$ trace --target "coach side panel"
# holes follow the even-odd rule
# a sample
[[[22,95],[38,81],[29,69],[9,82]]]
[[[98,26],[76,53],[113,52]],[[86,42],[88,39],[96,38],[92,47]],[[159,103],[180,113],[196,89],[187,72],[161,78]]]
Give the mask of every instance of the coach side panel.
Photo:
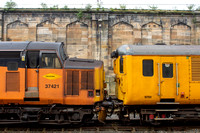
[[[123,100],[125,105],[149,105],[156,104],[159,102],[177,102],[181,104],[191,104],[189,90],[190,92],[189,82],[190,60],[188,56],[132,56],[125,56],[119,57],[115,62],[118,67],[118,71],[115,66],[116,76],[117,83],[118,99]],[[123,58],[123,72],[120,73],[120,59]]]

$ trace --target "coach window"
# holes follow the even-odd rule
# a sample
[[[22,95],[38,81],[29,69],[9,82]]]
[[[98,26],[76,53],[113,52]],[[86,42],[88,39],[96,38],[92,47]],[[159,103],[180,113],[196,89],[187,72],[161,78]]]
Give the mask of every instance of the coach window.
[[[143,60],[143,76],[153,76],[153,60]]]
[[[173,76],[173,64],[171,63],[163,63],[162,66],[162,72],[163,78],[172,78]]]
[[[56,53],[43,53],[42,56],[42,65],[41,63],[42,68],[54,68],[58,69],[61,68],[61,65]]]

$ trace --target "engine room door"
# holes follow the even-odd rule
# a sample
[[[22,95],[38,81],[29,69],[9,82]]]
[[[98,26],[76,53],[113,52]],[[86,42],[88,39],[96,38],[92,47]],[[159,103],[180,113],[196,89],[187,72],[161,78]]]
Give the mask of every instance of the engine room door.
[[[161,99],[174,99],[176,95],[176,68],[175,57],[161,57],[160,68],[160,87]]]

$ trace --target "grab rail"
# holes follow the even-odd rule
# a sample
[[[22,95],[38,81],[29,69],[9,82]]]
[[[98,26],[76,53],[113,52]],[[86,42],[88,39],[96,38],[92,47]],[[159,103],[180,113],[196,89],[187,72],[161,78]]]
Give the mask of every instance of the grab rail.
[[[160,63],[157,63],[158,67],[158,85],[159,87],[158,96],[160,96],[160,88],[161,90],[160,85]]]
[[[176,91],[177,95],[178,97],[178,90],[179,86],[178,79],[178,63],[176,63],[176,89],[177,93]]]

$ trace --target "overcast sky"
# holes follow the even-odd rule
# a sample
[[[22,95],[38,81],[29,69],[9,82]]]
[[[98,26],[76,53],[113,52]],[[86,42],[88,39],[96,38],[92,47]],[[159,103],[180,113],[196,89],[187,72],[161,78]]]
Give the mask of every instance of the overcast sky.
[[[127,9],[147,9],[150,7],[148,6],[153,6],[153,5],[158,7],[158,9],[164,9],[168,10],[169,9],[186,10],[188,9],[187,6],[193,4],[195,5],[195,9],[199,7],[200,7],[200,0],[12,0],[13,1],[17,3],[17,8],[41,8],[41,3],[44,3],[48,5],[48,7],[51,7],[57,4],[60,9],[66,5],[69,7],[67,8],[86,8],[84,7],[88,4],[91,4],[93,8],[96,8],[97,6],[97,2],[101,3],[102,7],[107,8],[120,8],[120,4],[125,5]],[[1,0],[0,1],[0,6],[1,8],[4,7],[6,2],[11,0]]]

